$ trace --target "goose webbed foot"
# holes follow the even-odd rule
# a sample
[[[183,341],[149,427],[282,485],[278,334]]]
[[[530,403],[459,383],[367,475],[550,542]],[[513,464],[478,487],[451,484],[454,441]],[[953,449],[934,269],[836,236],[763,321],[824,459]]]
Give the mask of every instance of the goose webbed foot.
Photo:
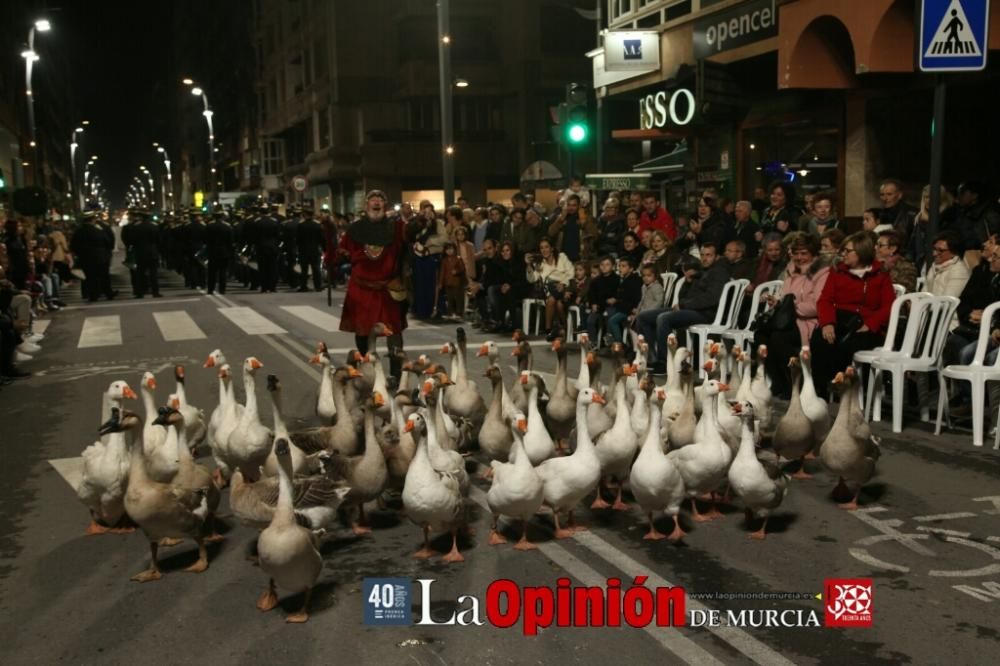
[[[90,536],[106,534],[112,531],[111,528],[102,525],[96,522],[96,520],[92,518],[90,523],[85,532],[86,535]]]
[[[256,603],[256,608],[263,612],[269,611],[276,607],[278,603],[278,599],[275,588],[273,579],[269,579],[268,588],[261,594]]]
[[[300,610],[286,617],[286,623],[303,623],[307,622],[309,618],[308,609],[312,591],[312,588],[308,588],[305,593],[305,596],[303,604]]]

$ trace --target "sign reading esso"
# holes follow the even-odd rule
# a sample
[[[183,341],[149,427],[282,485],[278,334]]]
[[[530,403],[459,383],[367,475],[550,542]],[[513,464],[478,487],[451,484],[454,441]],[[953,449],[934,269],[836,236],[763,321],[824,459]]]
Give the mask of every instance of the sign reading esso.
[[[662,91],[642,97],[639,102],[640,110],[640,129],[646,129],[661,128],[667,125],[668,118],[674,125],[682,126],[691,122],[695,112],[695,96],[690,90],[681,88],[668,95],[667,91]]]

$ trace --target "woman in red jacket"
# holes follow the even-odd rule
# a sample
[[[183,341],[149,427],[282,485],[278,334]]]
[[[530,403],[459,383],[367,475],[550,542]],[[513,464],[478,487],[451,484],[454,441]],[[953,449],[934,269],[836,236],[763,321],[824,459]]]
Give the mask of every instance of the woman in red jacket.
[[[879,262],[875,260],[874,236],[866,232],[858,232],[846,238],[842,246],[841,261],[830,273],[817,303],[818,325],[811,338],[813,376],[817,394],[827,399],[830,382],[836,373],[851,365],[855,351],[869,350],[883,343],[895,294],[889,274],[882,272]]]

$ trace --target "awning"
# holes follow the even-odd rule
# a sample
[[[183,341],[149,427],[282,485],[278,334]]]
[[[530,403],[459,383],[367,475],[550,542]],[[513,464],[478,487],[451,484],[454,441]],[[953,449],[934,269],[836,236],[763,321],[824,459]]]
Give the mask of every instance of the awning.
[[[561,171],[554,165],[547,161],[540,160],[532,163],[522,172],[520,179],[523,182],[557,180],[564,177]]]

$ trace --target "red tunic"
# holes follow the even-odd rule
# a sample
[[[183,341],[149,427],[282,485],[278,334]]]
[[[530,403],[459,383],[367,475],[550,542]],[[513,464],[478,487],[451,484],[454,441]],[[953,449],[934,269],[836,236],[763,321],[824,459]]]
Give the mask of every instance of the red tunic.
[[[396,221],[393,243],[385,247],[377,258],[371,258],[363,246],[346,234],[342,238],[340,249],[348,253],[351,261],[351,274],[341,317],[340,330],[367,336],[374,324],[382,322],[394,332],[403,330],[400,302],[394,301],[387,289],[374,289],[361,286],[361,282],[370,282],[384,283],[399,275],[399,265],[404,247],[404,226],[402,222]]]

